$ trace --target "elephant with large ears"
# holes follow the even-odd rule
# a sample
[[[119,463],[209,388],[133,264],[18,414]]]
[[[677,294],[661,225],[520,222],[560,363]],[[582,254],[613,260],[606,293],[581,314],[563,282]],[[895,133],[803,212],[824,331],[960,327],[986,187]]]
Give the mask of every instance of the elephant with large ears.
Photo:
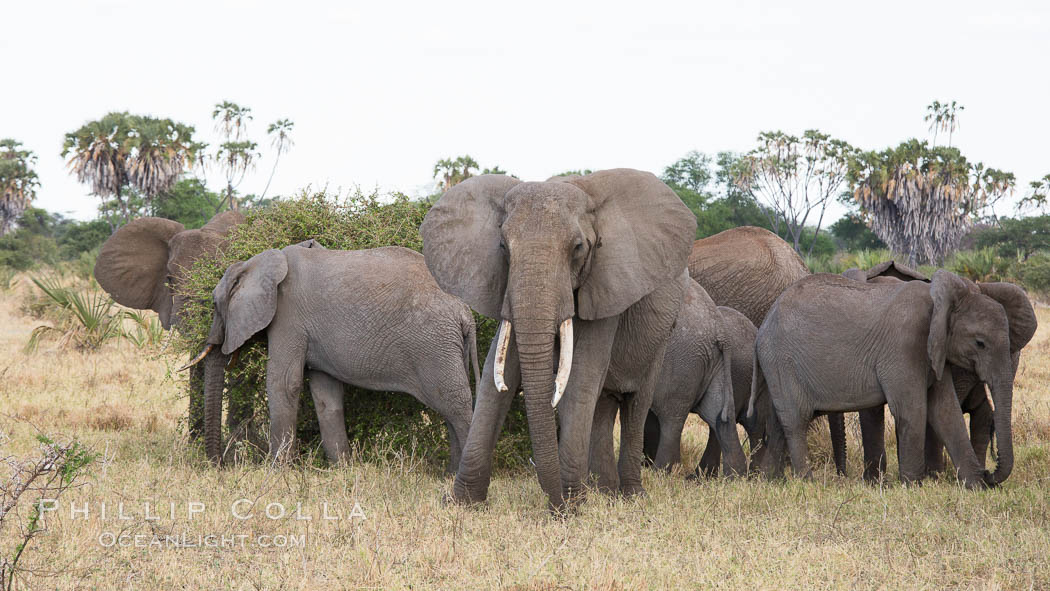
[[[229,231],[246,220],[240,212],[227,211],[214,216],[203,228],[186,230],[181,223],[164,218],[148,217],[137,219],[119,228],[101,247],[94,269],[94,275],[99,284],[117,303],[130,308],[156,311],[163,328],[179,327],[182,308],[186,301],[183,287],[188,272],[196,260],[220,251],[225,247]],[[203,428],[203,368],[195,367],[190,376],[189,431],[191,437],[199,437]]]
[[[896,421],[901,481],[919,481],[925,474],[924,448],[927,422],[945,444],[964,484],[970,488],[999,484],[1011,473],[1013,461],[1011,418],[1013,375],[1007,315],[1000,302],[969,289],[964,279],[941,269],[929,283],[909,282],[894,285],[862,284],[840,276],[820,274],[799,281],[780,296],[760,329],[756,344],[755,381],[765,379],[775,411],[770,421],[770,445],[766,473],[776,477],[782,468],[782,448],[785,438],[796,475],[810,476],[806,455],[805,427],[816,411],[859,411],[887,403]],[[970,444],[952,381],[952,366],[971,368],[990,385],[996,409],[994,419],[1001,446],[994,475],[983,470]]]
[[[514,393],[523,388],[537,475],[552,509],[558,510],[581,499],[588,470],[590,437],[596,408],[602,396],[614,399],[621,413],[621,450],[618,465],[619,489],[626,494],[641,493],[642,430],[666,347],[684,293],[686,264],[696,225],[695,217],[674,193],[653,174],[627,169],[614,169],[574,178],[525,183],[499,174],[470,178],[447,191],[428,213],[421,228],[427,265],[441,287],[464,300],[479,313],[501,320],[500,330],[487,358],[470,431],[452,491],[453,501],[482,502],[487,497],[494,445]],[[556,433],[555,404],[561,427]]]
[[[472,410],[468,368],[472,361],[477,379],[476,325],[466,304],[442,291],[429,274],[420,253],[398,246],[356,251],[326,250],[311,241],[277,250],[268,250],[229,267],[214,291],[214,317],[207,345],[216,352],[206,358],[205,417],[205,444],[208,457],[218,463],[222,456],[220,424],[224,359],[236,352],[252,335],[265,330],[268,342],[266,381],[270,420],[270,454],[281,459],[294,451],[295,426],[304,376],[309,379],[325,452],[333,463],[345,459],[350,452],[344,414],[343,383],[367,389],[406,392],[444,416],[449,430],[450,472],[455,471],[470,424]]]
[[[741,448],[736,428],[738,411],[747,405],[751,367],[737,368],[736,360],[737,355],[750,361],[754,345],[754,326],[741,314],[732,309],[716,306],[703,288],[691,279],[665,355],[647,420],[643,450],[657,468],[667,469],[680,461],[681,437],[686,420],[692,411],[698,414],[711,428],[708,449],[717,454],[715,469],[725,449],[725,474],[743,474],[746,470],[746,459]],[[596,423],[591,449],[592,471],[599,474],[599,487],[607,480],[608,470],[602,470],[601,458],[612,456],[612,421],[607,419],[600,424]],[[748,383],[735,383],[735,378],[743,378]],[[746,369],[746,379],[742,374],[738,369]],[[711,468],[705,465],[704,471],[710,474]],[[735,395],[738,391],[741,395],[739,403]],[[709,464],[713,458],[704,458]]]
[[[979,463],[985,465],[991,435],[994,430],[993,409],[985,390],[986,384],[970,366],[952,366],[953,385],[963,413],[970,415],[970,440]],[[1016,374],[1021,350],[1030,342],[1036,331],[1038,323],[1034,309],[1023,289],[1013,284],[1004,282],[974,283],[964,279],[971,292],[983,294],[999,302],[1005,310],[1009,324],[1010,351],[1013,369],[1012,375]],[[861,424],[864,447],[864,478],[870,482],[878,481],[886,469],[884,430],[884,410],[881,406],[861,412]],[[930,281],[922,273],[890,260],[866,270],[849,269],[842,275],[863,282],[892,285],[905,281]],[[931,427],[927,426],[925,450],[927,474],[933,474],[944,470],[944,445]]]
[[[778,296],[794,282],[810,274],[803,260],[790,244],[769,230],[752,226],[741,226],[695,241],[689,259],[689,275],[704,288],[716,304],[739,311],[756,327],[760,326]],[[764,434],[765,415],[768,411],[768,399],[762,398],[759,402],[760,413],[753,417],[739,419],[748,431],[752,446],[757,447],[761,455],[763,440],[752,435]],[[827,413],[833,449],[845,449],[845,425],[842,413]],[[709,438],[701,462],[701,472],[712,475],[717,469],[720,452],[717,438]],[[751,367],[749,363],[745,378],[740,377],[737,386],[750,394]],[[846,468],[844,452],[833,454],[837,472],[844,475]],[[658,437],[648,432],[654,424],[651,420],[647,429],[646,439]]]

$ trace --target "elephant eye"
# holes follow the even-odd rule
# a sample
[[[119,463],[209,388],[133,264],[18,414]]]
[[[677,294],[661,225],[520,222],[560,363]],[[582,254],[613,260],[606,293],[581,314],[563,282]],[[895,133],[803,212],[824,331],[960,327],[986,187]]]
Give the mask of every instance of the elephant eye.
[[[979,349],[985,349],[985,345],[984,341],[980,339],[976,339],[976,344]]]

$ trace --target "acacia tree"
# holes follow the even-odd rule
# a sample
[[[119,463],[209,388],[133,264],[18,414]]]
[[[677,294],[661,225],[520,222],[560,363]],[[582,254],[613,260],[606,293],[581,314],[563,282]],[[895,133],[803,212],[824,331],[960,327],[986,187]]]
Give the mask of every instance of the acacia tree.
[[[79,182],[89,184],[92,192],[103,200],[102,208],[107,207],[107,200],[113,199],[125,224],[131,221],[129,188],[140,194],[148,207],[154,197],[172,187],[184,170],[192,165],[197,154],[204,146],[193,141],[193,127],[172,120],[135,115],[124,112],[112,112],[97,121],[90,121],[74,131],[66,134],[61,156],[70,156],[67,164]]]
[[[32,168],[38,158],[32,151],[21,148],[22,144],[14,139],[7,138],[0,140],[0,237],[9,231],[15,222],[36,196],[36,190],[39,186],[38,176]]]
[[[854,198],[870,218],[872,231],[894,251],[907,255],[912,266],[922,262],[938,262],[955,249],[981,213],[1014,189],[1015,179],[1012,173],[986,167],[981,163],[970,164],[958,149],[949,147],[930,147],[927,142],[911,139],[894,148],[857,155],[851,163],[849,178]]]
[[[802,235],[812,215],[816,216],[816,227],[806,254],[811,254],[820,232],[827,205],[843,185],[849,171],[849,162],[857,150],[844,141],[835,139],[816,130],[807,130],[799,137],[780,132],[762,132],[758,138],[759,145],[733,163],[733,183],[751,198],[763,205],[774,232],[779,234],[782,223],[796,251],[802,253]]]

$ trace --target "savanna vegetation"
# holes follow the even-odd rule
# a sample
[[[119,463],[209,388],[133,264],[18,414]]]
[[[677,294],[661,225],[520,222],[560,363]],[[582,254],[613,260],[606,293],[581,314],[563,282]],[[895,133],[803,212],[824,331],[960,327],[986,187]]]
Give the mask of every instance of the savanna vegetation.
[[[1050,475],[1050,312],[1038,306],[1041,329],[1023,354],[1015,388],[1015,469],[1001,490],[968,493],[947,477],[909,490],[892,479],[875,488],[861,483],[859,426],[850,426],[850,479],[835,476],[825,431],[814,430],[810,445],[823,465],[815,482],[683,481],[684,472],[644,472],[649,498],[626,500],[594,496],[571,521],[552,520],[535,508],[543,505],[529,462],[528,429],[520,398],[504,424],[488,508],[477,510],[442,504],[447,447],[442,419],[407,395],[347,389],[346,413],[355,457],[350,470],[328,466],[321,453],[312,399],[304,394],[298,431],[306,449],[297,464],[276,467],[264,461],[266,339],[256,336],[227,373],[228,397],[253,409],[252,435],[238,442],[230,468],[216,471],[186,434],[187,377],[173,370],[199,350],[211,323],[210,293],[230,263],[310,238],[333,250],[398,245],[420,250],[419,223],[442,191],[476,174],[510,174],[497,165],[483,167],[469,155],[439,159],[432,171],[437,193],[418,196],[305,189],[291,196],[268,193],[281,156],[292,148],[293,122],[281,118],[268,126],[269,151],[260,151],[251,109],[225,100],[212,110],[216,139],[210,148],[191,126],[168,119],[113,112],[66,135],[62,152],[75,176],[99,199],[97,219],[82,222],[32,206],[41,187],[33,168],[38,156],[12,138],[0,141],[0,350],[7,361],[0,369],[0,516],[0,588],[246,588],[374,587],[651,588],[724,586],[927,587],[1040,588],[1050,586],[1047,479]],[[963,106],[936,101],[928,107],[931,140],[910,139],[884,150],[863,150],[818,131],[762,133],[748,153],[689,153],[657,172],[698,218],[698,239],[744,224],[768,228],[793,245],[813,272],[837,272],[897,257],[929,273],[941,266],[976,281],[1016,281],[1038,300],[1050,296],[1050,216],[1043,215],[1050,175],[1027,185],[1013,217],[994,216],[993,206],[1016,189],[1013,174],[970,161],[951,144]],[[99,247],[117,227],[147,214],[199,228],[218,212],[233,208],[247,214],[225,253],[198,261],[189,274],[187,320],[181,333],[163,333],[153,313],[128,310],[114,303],[90,276]],[[304,536],[308,547],[156,548],[104,544],[105,532],[148,536],[229,534]],[[687,426],[682,452],[687,465],[695,465],[708,435],[693,419]],[[271,167],[266,185],[251,193],[242,187],[248,171],[264,162]],[[263,516],[269,503],[312,515],[311,521]],[[479,356],[484,357],[497,326],[478,316]],[[99,503],[127,502],[131,519],[102,518]],[[257,517],[243,521],[230,517],[230,505],[247,498]],[[848,214],[829,224],[826,208],[837,199]],[[60,512],[41,512],[40,498],[59,499]],[[323,520],[321,503],[329,503],[343,518]],[[194,519],[186,513],[194,501],[208,504]],[[92,508],[87,515],[69,513],[73,504]],[[356,502],[366,518],[348,516]],[[153,520],[142,505],[153,502]]]

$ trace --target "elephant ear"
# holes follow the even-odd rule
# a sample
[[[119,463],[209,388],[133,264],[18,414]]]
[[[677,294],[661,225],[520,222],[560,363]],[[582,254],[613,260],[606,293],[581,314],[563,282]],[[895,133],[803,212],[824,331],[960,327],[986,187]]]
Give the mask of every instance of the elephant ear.
[[[119,304],[133,309],[153,309],[163,316],[170,312],[172,295],[167,280],[170,240],[185,228],[182,224],[171,220],[153,217],[148,217],[135,220],[118,229],[101,247],[94,270],[94,276],[101,287]]]
[[[288,267],[285,255],[280,250],[272,249],[263,252],[244,262],[231,265],[216,288],[214,295],[217,310],[224,310],[223,318],[225,333],[222,349],[223,354],[230,354],[242,346],[249,338],[269,325],[275,315],[278,287],[287,275]]]
[[[420,228],[424,245],[423,252],[428,269],[443,290],[460,298],[480,314],[493,318],[500,318],[508,270],[507,260],[500,248],[500,229],[505,216],[503,201],[506,193],[521,181],[504,175],[482,175],[465,180],[448,190],[428,212]]]
[[[937,381],[941,379],[945,365],[950,315],[957,302],[971,292],[964,281],[956,275],[943,269],[937,271],[932,278],[930,289],[930,295],[933,303],[927,347],[928,356]]]
[[[1038,323],[1034,309],[1027,295],[1023,289],[1011,283],[1001,282],[977,283],[978,287],[983,294],[999,302],[1004,308],[1008,317],[1010,346],[1011,353],[1017,353],[1031,341],[1037,329]]]
[[[870,268],[867,272],[867,279],[870,280],[879,277],[892,277],[904,281],[919,281],[930,282],[929,278],[920,272],[905,265],[898,263],[892,259],[881,263]]]
[[[696,218],[671,189],[651,173],[628,169],[611,169],[568,180],[590,196],[597,242],[593,250],[588,274],[578,290],[578,316],[586,321],[619,314],[664,283],[676,279],[686,268],[696,232]]]

